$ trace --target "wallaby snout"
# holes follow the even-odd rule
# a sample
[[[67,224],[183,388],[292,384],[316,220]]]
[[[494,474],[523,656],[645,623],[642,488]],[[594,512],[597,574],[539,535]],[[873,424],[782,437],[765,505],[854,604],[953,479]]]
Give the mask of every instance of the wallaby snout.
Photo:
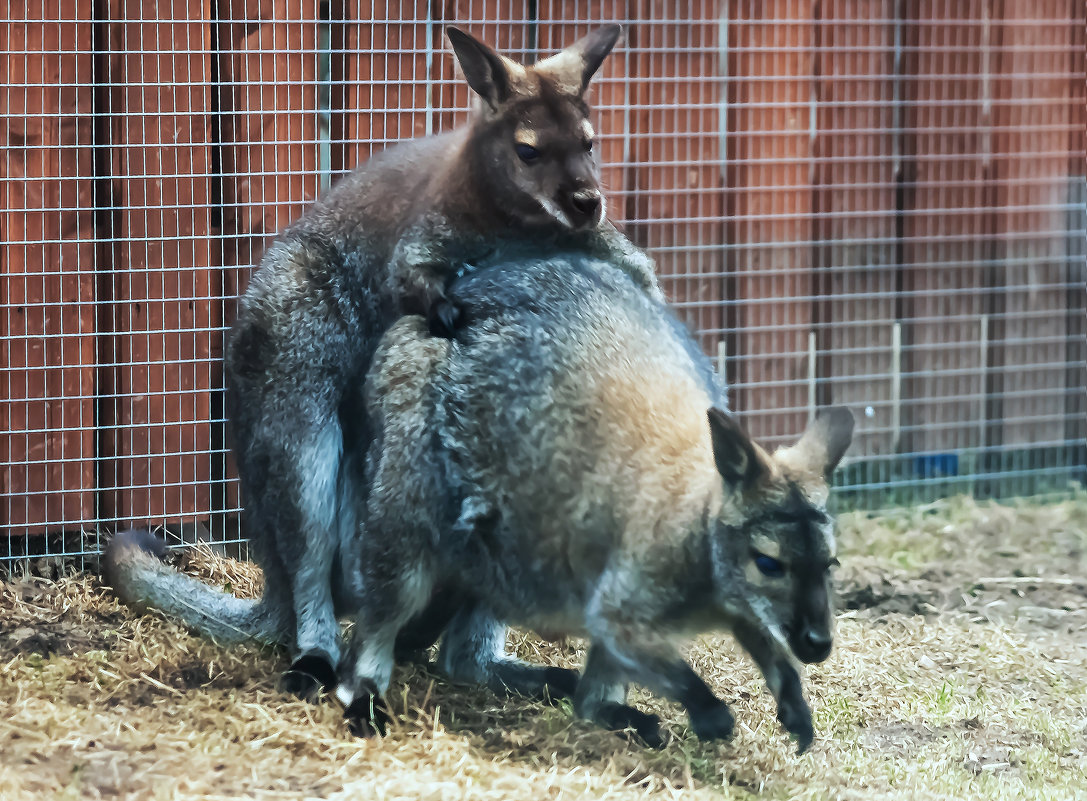
[[[806,627],[797,634],[799,635],[790,638],[790,647],[799,660],[808,664],[818,663],[826,660],[830,655],[833,644],[833,638],[829,628],[810,628]]]
[[[603,200],[599,189],[581,189],[573,193],[570,199],[571,211],[570,218],[575,228],[593,227],[599,224],[603,215]]]

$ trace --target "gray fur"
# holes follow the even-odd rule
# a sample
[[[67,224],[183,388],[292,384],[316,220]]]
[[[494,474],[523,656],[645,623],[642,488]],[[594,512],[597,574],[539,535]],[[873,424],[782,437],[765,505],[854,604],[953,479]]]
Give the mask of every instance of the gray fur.
[[[588,109],[580,93],[619,35],[615,26],[591,34],[555,59],[541,62],[542,71],[517,65],[464,34],[454,34],[459,52],[500,72],[506,95],[481,106],[462,129],[391,146],[343,178],[271,244],[247,289],[226,346],[227,409],[244,502],[243,528],[266,575],[262,609],[288,626],[285,643],[298,657],[323,662],[331,672],[341,656],[337,618],[355,612],[369,567],[360,560],[356,541],[366,509],[365,459],[372,436],[361,395],[362,383],[382,332],[406,311],[434,318],[452,280],[508,246],[543,252],[567,247],[610,258],[631,272],[647,294],[660,297],[651,261],[602,218],[602,205],[578,216],[577,204],[599,189],[599,164],[584,140]],[[159,603],[202,631],[219,630],[210,620],[228,601],[173,581],[170,586],[196,595],[189,599],[151,590],[152,581],[127,570],[117,578],[135,585],[118,590],[134,598],[154,591]],[[515,151],[515,137],[527,127],[540,144],[538,164],[524,164]],[[565,226],[541,207],[541,197],[564,208]],[[183,611],[198,601],[210,608]],[[258,625],[241,617],[230,625]]]
[[[666,308],[611,264],[571,253],[550,259],[505,259],[456,283],[450,292],[464,311],[464,325],[453,342],[436,346],[419,320],[403,319],[385,335],[367,380],[368,409],[376,433],[361,561],[369,565],[359,618],[377,619],[366,610],[384,608],[421,563],[436,586],[453,582],[480,607],[449,626],[440,663],[452,674],[496,685],[508,662],[495,620],[591,638],[592,654],[574,699],[577,713],[613,727],[632,726],[649,742],[659,741],[655,719],[625,705],[626,683],[637,682],[688,707],[694,732],[707,740],[730,735],[733,716],[679,656],[674,639],[711,628],[732,629],[759,663],[779,704],[779,718],[805,749],[812,739],[810,713],[802,695],[794,660],[819,661],[829,652],[831,618],[825,478],[848,442],[852,419],[846,411],[821,420],[796,446],[769,457],[726,414],[726,397],[707,360]],[[755,568],[757,546],[779,554],[782,576],[764,576]],[[354,674],[365,696],[375,685],[362,671]],[[720,469],[739,452],[744,460],[741,470]]]

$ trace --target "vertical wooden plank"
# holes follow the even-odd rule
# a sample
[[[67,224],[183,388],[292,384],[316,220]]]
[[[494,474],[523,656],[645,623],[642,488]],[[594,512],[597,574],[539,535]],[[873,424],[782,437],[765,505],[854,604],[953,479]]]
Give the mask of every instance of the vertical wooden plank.
[[[212,328],[217,325],[211,273],[217,260],[210,244],[210,7],[208,2],[111,0],[107,32],[111,124],[110,158],[115,226],[105,269],[112,284],[112,334],[102,338],[103,352],[115,368],[100,405],[103,456],[111,459],[112,469],[101,470],[103,513],[122,521],[175,521],[179,517],[207,517],[210,510],[210,392],[212,384]]]
[[[848,404],[854,411],[858,422],[850,454],[865,457],[893,454],[891,370],[891,342],[896,313],[895,209],[896,205],[893,93],[895,46],[895,1],[823,0],[817,29],[819,92],[816,148],[817,185],[814,210],[817,241],[817,275],[819,350],[826,355],[818,365],[822,387],[819,404]],[[864,408],[871,407],[872,416],[863,416]]]
[[[228,330],[234,319],[237,298],[245,291],[251,273],[273,236],[299,217],[319,193],[318,144],[318,3],[302,0],[215,0],[218,86],[217,93],[222,166],[222,325]],[[222,494],[216,501],[226,511],[241,508],[236,468],[229,453],[222,453],[214,467]],[[221,360],[223,340],[218,336],[213,344],[213,355]],[[215,429],[217,452],[226,448],[221,428]],[[218,414],[222,411],[221,392],[212,397]],[[332,40],[342,58],[344,42]],[[220,374],[216,387],[223,386]]]
[[[733,399],[753,435],[768,445],[784,444],[802,431],[807,421],[808,336],[812,326],[812,277],[811,104],[813,3],[808,0],[741,1],[730,5],[730,92],[727,163],[730,170],[726,193],[729,223],[731,308],[730,325],[735,331],[729,353],[732,360]]]
[[[906,21],[905,115],[906,187],[904,205],[902,282],[903,290],[903,450],[913,454],[950,453],[978,447],[986,413],[979,322],[985,309],[985,268],[988,252],[986,179],[992,146],[987,136],[986,97],[989,87],[983,77],[985,38],[991,32],[980,22],[988,2],[973,0],[952,3],[920,0],[905,5],[910,13]],[[922,463],[921,475],[933,475]]]
[[[719,38],[721,3],[710,1],[682,5],[656,0],[635,3],[639,15],[631,27],[634,67],[628,79],[636,83],[633,119],[634,187],[637,194],[627,225],[635,242],[649,249],[656,262],[662,288],[680,316],[698,332],[703,349],[714,355],[724,334],[723,296],[724,292],[724,206],[719,104],[724,100]]]
[[[337,142],[334,151],[334,169],[338,172],[350,170],[392,142],[424,135],[428,129],[428,62],[433,60],[433,49],[439,46],[435,40],[429,56],[427,24],[429,3],[424,0],[402,0],[392,3],[380,3],[369,0],[343,0],[335,13],[334,40],[342,43],[342,52],[334,55],[334,73],[342,85],[333,102],[336,109],[333,135]]]
[[[0,282],[0,455],[0,537],[79,529],[94,519],[94,210],[92,13],[89,5],[69,0],[31,0],[22,4],[9,3],[0,30],[0,137],[6,145],[0,156]]]
[[[1068,333],[1066,267],[1069,246],[1066,207],[1070,199],[1068,160],[1074,134],[1084,126],[1083,106],[1074,109],[1071,82],[1075,54],[1073,33],[1077,20],[1082,27],[1082,3],[1077,4],[1080,14],[1069,0],[1039,0],[1030,4],[1003,3],[1004,18],[993,23],[1003,27],[999,75],[994,75],[994,137],[1000,148],[994,153],[996,196],[997,264],[1002,271],[1005,302],[1003,358],[1003,427],[1001,441],[1004,448],[1055,447],[1063,440]]]
[[[1078,21],[1071,27],[1072,55],[1069,79],[1073,128],[1069,146],[1070,206],[1068,214],[1068,261],[1065,279],[1068,288],[1066,295],[1068,327],[1067,390],[1065,409],[1066,462],[1074,468],[1074,477],[1082,483],[1087,483],[1087,4],[1073,2],[1072,16]]]
[[[300,216],[318,194],[317,76],[318,72],[318,3],[307,0],[215,0],[219,120],[222,147],[224,264],[242,269],[226,271],[224,294],[232,298],[244,290],[250,267],[258,262],[270,238]]]

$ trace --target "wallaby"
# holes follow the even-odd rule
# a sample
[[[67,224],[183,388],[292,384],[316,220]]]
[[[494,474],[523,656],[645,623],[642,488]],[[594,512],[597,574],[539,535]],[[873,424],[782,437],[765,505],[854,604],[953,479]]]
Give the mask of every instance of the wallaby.
[[[533,66],[519,65],[454,27],[446,29],[462,71],[479,99],[467,125],[457,130],[393,146],[346,176],[271,245],[243,298],[226,349],[227,410],[244,502],[243,525],[265,574],[266,590],[259,606],[230,621],[236,629],[284,629],[296,659],[285,679],[288,688],[305,695],[318,683],[333,687],[341,648],[337,615],[354,607],[362,575],[352,547],[365,499],[363,465],[371,437],[360,392],[378,337],[404,312],[423,313],[440,332],[455,321],[456,307],[443,300],[449,281],[508,247],[569,248],[605,257],[629,271],[648,296],[660,297],[651,261],[607,223],[593,129],[584,97],[588,84],[620,35],[620,26],[607,26]]]
[[[804,751],[814,736],[795,661],[820,662],[831,652],[833,623],[828,572],[836,562],[832,520],[826,510],[829,477],[850,443],[854,418],[845,408],[822,411],[795,446],[767,455],[726,410],[726,397],[707,359],[669,312],[612,265],[577,254],[545,259],[510,260],[464,277],[449,290],[463,315],[453,341],[431,337],[421,317],[403,317],[383,338],[367,380],[367,396],[374,432],[368,510],[359,545],[363,582],[359,611],[337,690],[352,728],[363,735],[383,727],[382,697],[389,685],[396,639],[402,626],[426,609],[437,588],[454,586],[463,599],[444,635],[438,662],[452,677],[531,694],[573,689],[566,676],[512,662],[505,654],[505,622],[591,638],[591,649],[574,693],[576,713],[613,729],[632,727],[650,744],[660,743],[657,718],[626,706],[627,682],[634,681],[686,706],[694,732],[704,740],[730,736],[734,716],[677,653],[675,639],[713,628],[729,629],[754,658],[778,704],[778,718]]]

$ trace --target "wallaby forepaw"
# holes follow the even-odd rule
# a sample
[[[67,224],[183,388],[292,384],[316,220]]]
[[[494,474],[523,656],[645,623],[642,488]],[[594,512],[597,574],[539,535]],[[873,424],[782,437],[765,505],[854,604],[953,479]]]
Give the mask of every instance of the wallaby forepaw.
[[[596,718],[601,725],[610,730],[617,731],[632,729],[647,747],[658,749],[664,747],[664,740],[660,727],[660,717],[655,714],[642,712],[628,705],[613,702],[603,704],[596,714]]]
[[[312,702],[318,698],[320,690],[331,691],[338,682],[335,669],[328,658],[321,654],[309,653],[299,656],[281,678],[281,686],[283,690],[304,700]]]
[[[344,711],[344,716],[348,729],[352,735],[362,738],[368,738],[376,736],[384,736],[391,718],[380,696],[365,690],[358,693]]]
[[[802,754],[810,747],[814,739],[814,729],[810,710],[804,702],[798,705],[780,705],[778,712],[778,718],[784,728],[797,742],[797,753]]]
[[[702,741],[725,740],[732,736],[735,724],[735,718],[726,704],[722,703],[720,705],[689,711],[689,719],[691,728],[697,737]]]

